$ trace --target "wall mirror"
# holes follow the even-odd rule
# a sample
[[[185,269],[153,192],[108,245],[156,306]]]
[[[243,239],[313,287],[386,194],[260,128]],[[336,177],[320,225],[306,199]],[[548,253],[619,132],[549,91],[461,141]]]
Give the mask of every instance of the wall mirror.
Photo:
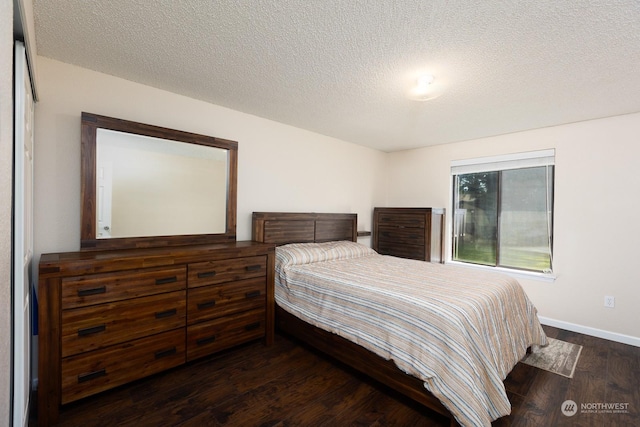
[[[237,172],[237,142],[82,112],[82,120],[81,249],[86,250],[171,246],[236,241]]]

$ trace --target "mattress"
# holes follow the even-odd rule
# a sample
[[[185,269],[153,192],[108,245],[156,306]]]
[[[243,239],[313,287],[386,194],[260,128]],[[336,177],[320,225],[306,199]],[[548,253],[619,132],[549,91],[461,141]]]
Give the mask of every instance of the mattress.
[[[369,248],[354,242],[330,242],[286,245],[276,248],[276,302],[283,309],[312,325],[350,340],[387,360],[392,360],[400,370],[422,380],[426,389],[438,398],[462,426],[489,426],[493,420],[509,414],[511,409],[503,381],[530,346],[544,346],[548,342],[537,317],[537,311],[518,282],[507,275],[472,270],[464,267],[437,264],[380,255]]]

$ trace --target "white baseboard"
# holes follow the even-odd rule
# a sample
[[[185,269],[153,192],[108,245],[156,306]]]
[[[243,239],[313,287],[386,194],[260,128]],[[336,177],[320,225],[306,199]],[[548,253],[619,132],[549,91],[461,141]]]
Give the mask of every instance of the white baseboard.
[[[539,316],[539,319],[542,324],[559,328],[592,336],[618,342],[639,347],[640,347],[640,338],[599,329],[585,326],[557,320],[545,317]]]

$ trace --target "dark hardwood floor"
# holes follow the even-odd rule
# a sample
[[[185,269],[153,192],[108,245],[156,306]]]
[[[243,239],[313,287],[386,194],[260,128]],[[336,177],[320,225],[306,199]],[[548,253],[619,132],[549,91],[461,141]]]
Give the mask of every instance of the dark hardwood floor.
[[[448,426],[448,420],[368,379],[364,376],[320,355],[285,336],[277,334],[274,346],[266,347],[257,342],[73,403],[62,408],[59,425],[64,426],[383,426]],[[617,343],[550,327],[544,327],[549,336],[584,346],[573,380],[522,364],[516,366],[505,382],[512,405],[512,414],[495,422],[493,426],[640,426],[640,348]],[[578,413],[570,418],[561,413],[561,404],[566,400],[574,400],[580,409],[582,404],[627,403],[628,413]]]

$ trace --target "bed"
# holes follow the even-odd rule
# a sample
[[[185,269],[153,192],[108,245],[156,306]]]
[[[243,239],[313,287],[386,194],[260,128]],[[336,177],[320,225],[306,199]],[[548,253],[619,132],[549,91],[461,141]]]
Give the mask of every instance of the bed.
[[[274,213],[256,212],[253,216],[253,240],[279,244],[276,256],[276,323],[279,329],[355,368],[420,403],[451,418],[452,425],[487,426],[494,420],[511,412],[503,380],[531,346],[546,345],[546,338],[537,318],[536,311],[517,282],[507,276],[474,272],[462,268],[379,255],[369,248],[357,243],[357,218],[355,214]]]

